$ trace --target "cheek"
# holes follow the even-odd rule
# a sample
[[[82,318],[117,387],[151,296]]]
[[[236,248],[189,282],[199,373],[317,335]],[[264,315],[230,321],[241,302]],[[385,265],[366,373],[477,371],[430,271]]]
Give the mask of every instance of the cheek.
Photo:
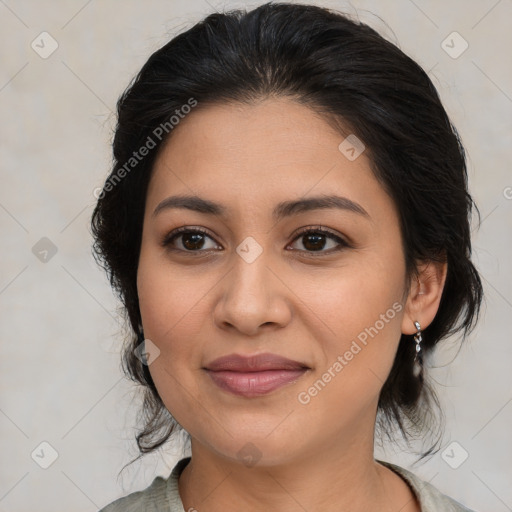
[[[171,264],[155,250],[141,251],[137,280],[139,303],[145,337],[153,342],[160,351],[159,357],[150,365],[149,369],[159,393],[167,407],[178,411],[182,396],[197,396],[197,378],[204,360],[205,346],[211,341],[212,325],[212,309],[211,298],[222,275],[206,269],[202,271],[179,267]]]
[[[202,337],[200,332],[204,319],[209,317],[204,310],[205,301],[200,301],[208,292],[212,285],[203,279],[182,279],[175,270],[171,271],[161,263],[141,256],[138,273],[138,286],[139,304],[145,337],[153,342],[159,349],[159,355],[148,367],[158,392],[165,405],[179,424],[188,426],[194,422],[194,417],[191,412],[197,402],[190,397],[197,397],[199,393],[196,373],[201,364]]]
[[[196,336],[199,332],[204,313],[199,311],[205,306],[200,299],[208,293],[208,287],[204,280],[198,281],[187,280],[186,284],[174,278],[170,278],[171,272],[162,272],[156,266],[142,268],[139,274],[138,284],[139,303],[145,337],[151,339],[163,353],[172,353],[173,357],[168,359],[172,363],[181,353],[185,353],[197,344]]]
[[[397,265],[390,265],[382,262],[380,258],[366,258],[359,264],[354,264],[346,269],[340,269],[336,276],[327,273],[307,286],[302,286],[298,294],[304,302],[322,321],[326,333],[332,338],[346,341],[356,338],[359,334],[377,323],[377,328],[383,335],[393,338],[400,333],[401,314],[404,288],[402,265],[397,254]],[[294,291],[299,286],[295,284]],[[296,279],[295,283],[301,283]]]
[[[375,285],[365,280],[358,279],[355,274],[343,280],[343,286],[333,287],[322,302],[317,299],[312,309],[323,313],[330,330],[324,328],[325,336],[317,336],[318,347],[322,346],[323,352],[321,360],[315,371],[297,391],[296,401],[300,404],[300,410],[320,424],[329,425],[335,430],[351,424],[355,418],[361,418],[376,408],[379,395],[392,366],[400,338],[403,306],[400,300],[402,290],[393,283],[383,279],[377,280]]]
[[[402,255],[397,251],[391,251],[383,257],[364,258],[364,264],[351,266],[348,272],[341,271],[336,279],[329,279],[318,283],[316,288],[306,289],[308,305],[324,322],[317,322],[323,334],[316,334],[323,350],[322,359],[315,373],[308,383],[316,388],[312,393],[321,392],[323,397],[317,400],[319,405],[323,400],[336,402],[343,399],[346,406],[350,404],[357,408],[376,400],[392,366],[401,334],[404,284]],[[317,412],[323,414],[320,407]]]
[[[207,294],[211,285],[208,280],[208,275],[204,274],[205,278],[191,278],[191,273],[169,263],[168,259],[160,251],[150,246],[149,241],[145,244],[143,239],[137,274],[137,289],[141,314],[145,336],[150,339],[154,338],[155,342],[163,345],[160,349],[164,349],[168,339],[179,339],[174,333],[180,330],[186,329],[188,334],[192,334],[191,329],[197,314],[196,309],[201,307],[200,299]]]

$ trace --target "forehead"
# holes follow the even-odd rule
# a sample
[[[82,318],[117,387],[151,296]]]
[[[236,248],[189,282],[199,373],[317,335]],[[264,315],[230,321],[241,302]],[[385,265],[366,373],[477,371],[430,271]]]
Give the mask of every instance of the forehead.
[[[206,197],[219,203],[238,206],[251,205],[271,208],[274,214],[276,204],[293,198],[336,194],[361,204],[389,202],[389,198],[371,171],[370,162],[364,152],[355,159],[349,159],[340,149],[346,148],[346,134],[342,134],[310,108],[287,98],[265,100],[251,105],[237,103],[203,106],[199,105],[175,127],[156,160],[148,192],[148,203],[154,205],[169,195],[182,194]]]
[[[172,132],[162,152],[162,156],[171,152],[175,154],[179,150],[187,153],[187,160],[201,161],[206,159],[218,162],[229,161],[231,165],[236,162],[242,172],[246,170],[253,171],[256,164],[266,162],[265,167],[274,167],[291,162],[307,164],[315,160],[321,153],[325,158],[329,154],[336,154],[338,145],[344,138],[312,109],[288,98],[264,99],[251,104],[233,103],[206,105],[199,104]]]

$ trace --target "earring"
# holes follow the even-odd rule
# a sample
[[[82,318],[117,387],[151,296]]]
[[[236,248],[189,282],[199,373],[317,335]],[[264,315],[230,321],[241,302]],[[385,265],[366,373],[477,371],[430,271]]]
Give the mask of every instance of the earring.
[[[422,339],[422,333],[420,323],[415,320],[414,324],[417,330],[417,332],[414,337],[414,340],[416,344],[415,348],[414,367],[413,372],[416,378],[417,376],[422,382],[423,378],[423,354],[421,345]]]

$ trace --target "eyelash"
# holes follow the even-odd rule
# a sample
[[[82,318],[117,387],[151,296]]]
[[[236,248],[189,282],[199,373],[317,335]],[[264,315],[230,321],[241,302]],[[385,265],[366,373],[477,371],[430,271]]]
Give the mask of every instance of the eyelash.
[[[329,230],[320,225],[318,226],[304,228],[298,232],[292,242],[294,242],[302,236],[313,233],[316,234],[321,233],[336,241],[340,247],[326,251],[313,251],[295,250],[306,254],[313,257],[318,257],[326,254],[328,255],[342,250],[345,248],[351,247],[349,243]],[[170,250],[193,254],[211,251],[211,249],[205,250],[200,249],[196,251],[178,249],[170,247],[172,242],[181,235],[186,234],[195,234],[197,233],[205,235],[213,240],[213,237],[205,230],[201,228],[197,228],[181,227],[171,232],[164,237],[162,241],[162,246]]]

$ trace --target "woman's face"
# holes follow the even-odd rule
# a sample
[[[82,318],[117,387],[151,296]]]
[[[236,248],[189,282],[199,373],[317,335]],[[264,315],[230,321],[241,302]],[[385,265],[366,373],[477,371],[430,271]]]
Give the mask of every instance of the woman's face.
[[[406,291],[405,268],[398,217],[394,204],[373,175],[365,152],[353,145],[307,107],[286,99],[270,99],[251,106],[236,104],[198,108],[181,121],[157,159],[148,190],[138,273],[138,289],[144,334],[160,351],[148,367],[159,393],[168,410],[197,443],[223,457],[274,465],[336,446],[357,447],[359,441],[372,439],[379,393],[389,373],[407,319],[404,314]],[[288,366],[265,358],[255,366],[231,363],[214,369],[213,360],[230,355],[251,356],[269,353],[301,364]],[[217,205],[218,215],[213,208],[197,208],[201,203],[183,200],[179,208],[168,200],[176,196],[193,196]],[[328,196],[340,197],[322,209],[307,201]],[[186,228],[188,233],[171,234],[177,228]],[[317,232],[320,224],[330,233]],[[192,232],[201,228],[206,234]],[[313,233],[300,234],[305,228]]]

